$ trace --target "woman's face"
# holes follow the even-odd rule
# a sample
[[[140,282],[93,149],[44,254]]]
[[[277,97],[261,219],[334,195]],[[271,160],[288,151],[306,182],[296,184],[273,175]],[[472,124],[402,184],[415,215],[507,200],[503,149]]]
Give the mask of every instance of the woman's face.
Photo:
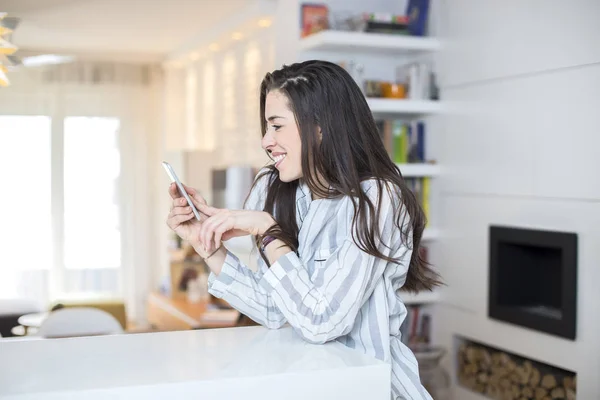
[[[275,162],[275,166],[279,171],[279,177],[282,182],[290,182],[302,177],[301,154],[301,142],[300,135],[295,117],[288,105],[288,100],[286,96],[279,91],[275,90],[268,93],[265,102],[265,116],[267,127],[266,132],[262,140],[262,148],[269,152],[271,157]]]

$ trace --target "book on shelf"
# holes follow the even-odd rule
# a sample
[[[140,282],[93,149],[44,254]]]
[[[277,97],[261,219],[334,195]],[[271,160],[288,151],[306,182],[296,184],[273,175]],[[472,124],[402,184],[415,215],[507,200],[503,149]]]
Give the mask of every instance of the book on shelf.
[[[429,221],[430,213],[430,178],[426,177],[419,178],[405,178],[405,181],[408,187],[413,193],[421,206],[425,214],[426,220]]]
[[[427,176],[422,179],[422,185],[421,204],[425,215],[426,221],[426,226],[430,225],[429,224],[430,216],[430,186],[431,180]]]
[[[426,135],[426,124],[422,121],[411,121],[409,122],[401,120],[384,120],[377,123],[385,147],[392,161],[398,164],[411,163],[426,163],[425,145]]]
[[[407,315],[400,328],[401,340],[407,347],[414,349],[431,343],[431,317],[430,307],[422,305],[410,305],[406,307],[407,309]]]
[[[429,0],[409,0],[406,9],[406,13],[408,20],[408,30],[411,35],[418,36],[423,36],[427,35],[428,26],[429,8]]]
[[[409,35],[408,25],[409,19],[407,15],[397,15],[389,13],[384,13],[378,12],[376,13],[363,13],[362,18],[364,22],[364,31],[368,33],[400,34],[405,35]]]
[[[426,125],[424,121],[383,120],[377,122],[378,128],[387,152],[393,162],[397,164],[423,163],[427,163],[425,148],[426,132]],[[404,178],[411,192],[412,190],[423,209],[428,222],[429,221],[430,211],[430,177],[419,177],[417,178]]]
[[[396,81],[404,84],[407,88],[407,93],[406,98],[410,100],[439,100],[439,89],[436,82],[436,76],[431,65],[424,62],[410,62],[410,63],[399,65],[396,69]]]
[[[365,32],[371,32],[395,34],[400,34],[416,36],[426,36],[428,32],[429,0],[408,0],[404,15],[398,15],[390,13],[374,12],[363,13],[362,18],[366,23],[364,28]]]
[[[429,263],[429,250],[427,246],[421,244],[421,245],[419,248],[419,254],[424,263]]]

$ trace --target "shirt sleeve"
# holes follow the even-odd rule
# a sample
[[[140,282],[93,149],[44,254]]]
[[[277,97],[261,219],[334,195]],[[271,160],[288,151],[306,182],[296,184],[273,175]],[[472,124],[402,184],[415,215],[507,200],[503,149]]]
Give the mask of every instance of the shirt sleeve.
[[[257,257],[258,272],[254,272],[244,264],[232,253],[228,250],[222,269],[218,276],[211,272],[208,281],[209,293],[228,302],[232,307],[265,327],[275,329],[285,324],[286,320],[275,304],[270,294],[263,290],[259,283],[268,269],[254,244],[251,253]],[[258,181],[251,192],[244,208],[250,210],[263,210],[266,197],[268,174]]]
[[[359,248],[350,237],[326,261],[327,272],[324,279],[317,284],[312,281],[303,262],[292,251],[280,257],[263,276],[260,282],[264,295],[269,296],[291,325],[304,339],[312,343],[323,343],[347,334],[351,331],[359,311],[382,278],[388,261],[370,255]],[[405,277],[412,252],[404,245],[389,245],[393,243],[399,243],[399,231],[394,222],[394,203],[384,187],[380,211],[379,226],[380,236],[376,238],[376,245],[384,255],[394,257],[401,256],[400,264],[395,267],[404,269]],[[376,196],[368,196],[377,204]],[[382,243],[378,238],[382,238],[387,243]]]

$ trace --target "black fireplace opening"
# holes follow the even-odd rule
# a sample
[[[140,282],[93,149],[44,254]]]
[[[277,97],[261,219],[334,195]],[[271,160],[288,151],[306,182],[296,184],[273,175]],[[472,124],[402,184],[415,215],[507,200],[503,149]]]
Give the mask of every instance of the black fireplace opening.
[[[572,233],[499,226],[490,226],[489,266],[490,268],[488,317],[574,340],[576,335],[577,254],[577,235]]]

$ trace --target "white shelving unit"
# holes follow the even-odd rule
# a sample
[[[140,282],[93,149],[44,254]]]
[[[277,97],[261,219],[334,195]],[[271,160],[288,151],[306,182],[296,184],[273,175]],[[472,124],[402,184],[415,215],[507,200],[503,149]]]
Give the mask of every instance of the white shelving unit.
[[[300,46],[300,51],[323,51],[376,53],[386,55],[412,55],[418,53],[437,51],[440,47],[440,43],[437,39],[386,34],[326,30],[301,39]]]
[[[418,163],[412,164],[397,164],[404,178],[432,177],[440,176],[440,166],[436,164]]]
[[[374,116],[379,119],[403,117],[418,118],[426,115],[437,114],[441,112],[441,107],[438,101],[422,100],[396,99],[368,98],[367,101]]]
[[[440,234],[438,230],[434,228],[426,228],[423,233],[421,241],[430,241],[438,239],[440,236]]]
[[[407,292],[400,291],[400,296],[405,304],[406,305],[423,305],[428,304],[435,303],[439,301],[439,292],[434,291],[432,292],[422,292],[415,294]]]

